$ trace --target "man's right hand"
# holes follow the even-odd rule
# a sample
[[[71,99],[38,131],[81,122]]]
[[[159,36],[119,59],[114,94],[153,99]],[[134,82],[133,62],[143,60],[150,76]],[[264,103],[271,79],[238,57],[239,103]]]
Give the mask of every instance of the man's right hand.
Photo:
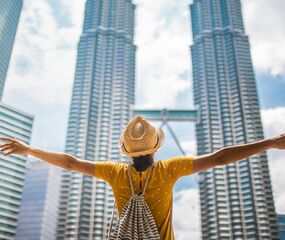
[[[29,153],[30,147],[30,146],[26,144],[22,141],[15,138],[0,137],[0,140],[4,140],[9,142],[1,145],[0,146],[0,152],[4,152],[4,155],[7,156],[11,154],[27,155]]]
[[[0,152],[9,151],[3,155],[7,156],[11,154],[16,154],[23,155],[28,154],[33,156],[46,162],[51,164],[62,168],[67,170],[76,171],[93,176],[95,171],[95,165],[93,161],[83,160],[75,157],[69,154],[62,152],[49,151],[42,149],[32,147],[19,140],[11,138],[1,137],[0,136],[0,140],[5,140],[10,142],[5,144],[0,145]]]

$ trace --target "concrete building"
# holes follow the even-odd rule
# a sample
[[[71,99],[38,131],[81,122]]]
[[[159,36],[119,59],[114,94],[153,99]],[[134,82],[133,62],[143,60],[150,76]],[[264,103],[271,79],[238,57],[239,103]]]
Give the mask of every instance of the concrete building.
[[[13,155],[5,156],[0,152],[0,239],[15,239],[17,220],[19,215],[21,200],[26,169],[27,156],[23,155]],[[28,114],[22,112],[1,102],[0,103],[0,136],[3,137],[16,138],[28,144],[30,144],[31,131],[34,117]],[[1,140],[1,145],[5,142]]]
[[[23,0],[1,0],[0,3],[0,100],[2,99],[3,91],[7,73],[14,42],[20,15],[23,4]]]
[[[127,159],[119,154],[118,141],[122,129],[128,122],[130,118],[130,105],[134,104],[135,74],[135,59],[136,47],[133,42],[134,34],[134,24],[135,6],[131,0],[86,0],[85,14],[82,34],[79,41],[76,68],[69,119],[65,151],[79,158],[91,161],[123,161]],[[105,182],[88,175],[70,171],[63,171],[57,234],[57,239],[105,239],[112,211],[114,199],[110,186]]]
[[[17,223],[16,240],[54,240],[55,238],[58,209],[61,171],[60,168],[53,166],[42,161],[36,160],[29,164],[25,178],[23,191],[20,210],[18,221]]]
[[[240,0],[229,1],[211,0],[194,0],[190,6],[192,27],[193,44],[191,48],[193,75],[194,101],[200,113],[199,121],[196,125],[197,151],[199,155],[212,152],[226,146],[253,142],[264,138],[260,114],[260,109],[253,67],[251,58],[249,41],[244,29]],[[199,181],[201,213],[202,238],[207,240],[214,239],[279,239],[279,234],[268,166],[267,153],[262,153],[234,163],[209,169],[199,174]]]

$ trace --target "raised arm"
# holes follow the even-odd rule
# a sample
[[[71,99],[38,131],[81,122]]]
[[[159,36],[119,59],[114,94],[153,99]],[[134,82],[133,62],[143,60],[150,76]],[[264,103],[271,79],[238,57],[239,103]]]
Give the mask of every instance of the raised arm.
[[[63,152],[59,152],[49,151],[37,148],[32,147],[24,143],[23,141],[16,139],[0,137],[0,141],[1,139],[9,142],[1,145],[0,146],[0,152],[4,152],[4,155],[7,156],[11,154],[27,155],[31,155],[53,165],[60,167],[67,170],[76,171],[86,174],[90,175],[94,175],[95,166],[93,162],[79,159],[69,154]]]
[[[193,173],[196,172],[202,171],[215,166],[227,164],[240,160],[273,148],[278,149],[285,149],[285,134],[281,134],[276,136],[251,143],[229,146],[223,148],[212,153],[207,154],[199,156],[195,156],[193,163]]]

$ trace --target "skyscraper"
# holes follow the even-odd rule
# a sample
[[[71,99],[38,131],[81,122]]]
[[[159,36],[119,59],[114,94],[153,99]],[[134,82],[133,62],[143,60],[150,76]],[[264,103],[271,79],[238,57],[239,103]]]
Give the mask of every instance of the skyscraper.
[[[226,146],[253,142],[264,138],[260,114],[260,110],[254,73],[251,58],[249,41],[244,29],[240,0],[195,0],[190,6],[192,22],[193,45],[191,47],[194,90],[194,101],[200,113],[200,120],[196,127],[197,149],[199,155],[211,152]],[[215,167],[199,173],[199,180],[201,215],[202,239],[278,239],[278,230],[267,157],[266,152],[259,154],[228,165]]]
[[[130,118],[130,105],[134,104],[135,70],[135,59],[136,47],[133,42],[134,34],[134,18],[135,6],[131,0],[86,0],[85,14],[82,34],[78,46],[76,70],[71,103],[65,151],[79,158],[91,161],[112,161],[127,160],[119,154],[118,141],[122,128],[127,124]],[[63,171],[57,234],[57,239],[105,239],[109,221],[113,206],[113,196],[110,186],[105,182],[93,177],[70,171]]]
[[[16,230],[16,226],[19,214],[23,187],[26,170],[26,166],[27,156],[23,155],[16,155],[12,154],[8,156],[4,156],[2,152],[0,155],[0,239],[15,239]],[[16,138],[28,144],[29,144],[34,116],[20,111],[1,102],[0,103],[0,136],[3,137]],[[2,139],[0,144],[7,143],[7,141],[2,141]]]
[[[58,203],[61,171],[59,168],[38,160],[33,160],[29,165],[26,173],[21,203],[20,211],[17,223],[16,240],[54,240],[55,238],[56,223],[58,210]]]
[[[19,19],[23,3],[23,0],[1,0],[0,3],[0,100],[2,99],[3,91],[6,77],[10,60],[12,50],[15,37]]]

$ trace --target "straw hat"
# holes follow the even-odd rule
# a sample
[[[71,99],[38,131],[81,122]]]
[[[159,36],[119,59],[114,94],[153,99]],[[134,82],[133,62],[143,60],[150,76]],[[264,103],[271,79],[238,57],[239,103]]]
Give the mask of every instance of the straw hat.
[[[119,140],[119,146],[124,154],[130,156],[134,157],[141,156],[154,153],[161,147],[164,142],[165,138],[164,132],[161,128],[153,126],[145,119],[139,115],[130,121],[122,133]]]

